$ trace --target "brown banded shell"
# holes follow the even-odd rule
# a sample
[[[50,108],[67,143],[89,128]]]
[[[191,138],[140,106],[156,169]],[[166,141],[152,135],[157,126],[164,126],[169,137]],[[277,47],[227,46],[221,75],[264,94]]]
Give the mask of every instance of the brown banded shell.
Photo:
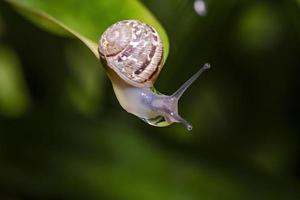
[[[114,24],[105,31],[101,37],[99,45],[99,53],[102,59],[105,59],[108,66],[112,69],[124,80],[129,84],[138,87],[151,87],[156,79],[163,65],[163,47],[162,42],[156,30],[152,27],[142,22],[135,20],[124,20]]]

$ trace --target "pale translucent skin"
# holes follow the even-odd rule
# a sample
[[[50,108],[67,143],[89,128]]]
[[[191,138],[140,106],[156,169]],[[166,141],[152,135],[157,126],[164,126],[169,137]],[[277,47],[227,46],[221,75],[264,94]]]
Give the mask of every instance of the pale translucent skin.
[[[199,70],[188,80],[173,94],[169,96],[155,93],[151,88],[140,88],[132,86],[128,84],[121,79],[112,70],[108,70],[108,74],[112,82],[113,88],[115,92],[117,98],[123,108],[128,112],[135,115],[140,118],[152,125],[157,126],[165,126],[169,125],[173,123],[181,123],[185,125],[189,131],[193,127],[184,119],[178,114],[178,102],[180,98],[187,88],[201,75],[203,71],[210,68],[210,64],[206,64]],[[164,125],[160,125],[163,123],[155,123],[150,120],[159,117],[160,115],[165,121]]]

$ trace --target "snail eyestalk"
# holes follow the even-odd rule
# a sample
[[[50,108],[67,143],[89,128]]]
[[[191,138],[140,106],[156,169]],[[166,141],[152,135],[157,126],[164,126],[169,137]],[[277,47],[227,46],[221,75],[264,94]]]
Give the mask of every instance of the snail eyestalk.
[[[210,68],[210,65],[206,63],[206,64],[200,69],[189,79],[174,93],[170,96],[164,96],[166,95],[161,96],[157,96],[157,99],[153,98],[152,107],[153,105],[154,110],[163,115],[166,121],[170,124],[175,123],[173,122],[180,123],[181,123],[186,126],[189,131],[192,130],[192,125],[191,125],[183,118],[178,114],[178,102],[180,98],[189,86],[206,70]]]
[[[202,68],[201,68],[189,79],[183,84],[182,85],[177,91],[172,94],[173,97],[179,99],[189,86],[191,86],[194,81],[197,80],[198,77],[206,70],[210,68],[210,64],[209,63],[205,63]]]
[[[190,132],[191,129],[192,131],[192,127],[186,120],[179,116],[178,111],[178,105],[177,105],[179,100],[183,94],[186,90],[188,88],[192,85],[204,71],[210,68],[210,64],[206,63],[207,64],[204,64],[202,68],[201,68],[189,79],[184,83],[180,87],[178,90],[171,95],[171,98],[174,98],[174,102],[176,102],[176,115],[173,116],[178,122],[184,124]]]

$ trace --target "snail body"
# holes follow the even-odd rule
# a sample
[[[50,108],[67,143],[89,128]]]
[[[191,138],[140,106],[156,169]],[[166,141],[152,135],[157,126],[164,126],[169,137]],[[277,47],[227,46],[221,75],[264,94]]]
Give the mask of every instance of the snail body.
[[[173,94],[169,96],[157,93],[153,86],[163,66],[163,45],[158,33],[154,28],[149,25],[137,20],[124,20],[114,24],[103,33],[100,40],[98,49],[100,57],[106,69],[113,86],[116,96],[121,105],[126,111],[135,115],[152,125],[157,126],[166,126],[175,122],[182,123],[187,126],[188,130],[192,130],[192,126],[178,114],[178,100],[184,92],[200,75],[204,71],[210,67],[207,63],[187,81]]]

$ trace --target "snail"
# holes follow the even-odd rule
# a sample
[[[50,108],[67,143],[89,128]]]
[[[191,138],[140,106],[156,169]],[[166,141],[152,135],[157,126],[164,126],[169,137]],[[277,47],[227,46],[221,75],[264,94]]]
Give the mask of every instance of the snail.
[[[201,68],[175,92],[170,96],[161,94],[155,90],[153,86],[163,66],[164,55],[162,42],[158,33],[152,26],[137,20],[124,20],[111,25],[102,35],[100,39],[98,49],[100,57],[110,79],[117,98],[121,106],[128,112],[140,118],[151,125],[160,127],[167,126],[173,123],[181,123],[185,125],[189,131],[193,127],[183,118],[178,113],[178,101],[187,88],[201,75],[201,73],[211,67],[207,63]]]

